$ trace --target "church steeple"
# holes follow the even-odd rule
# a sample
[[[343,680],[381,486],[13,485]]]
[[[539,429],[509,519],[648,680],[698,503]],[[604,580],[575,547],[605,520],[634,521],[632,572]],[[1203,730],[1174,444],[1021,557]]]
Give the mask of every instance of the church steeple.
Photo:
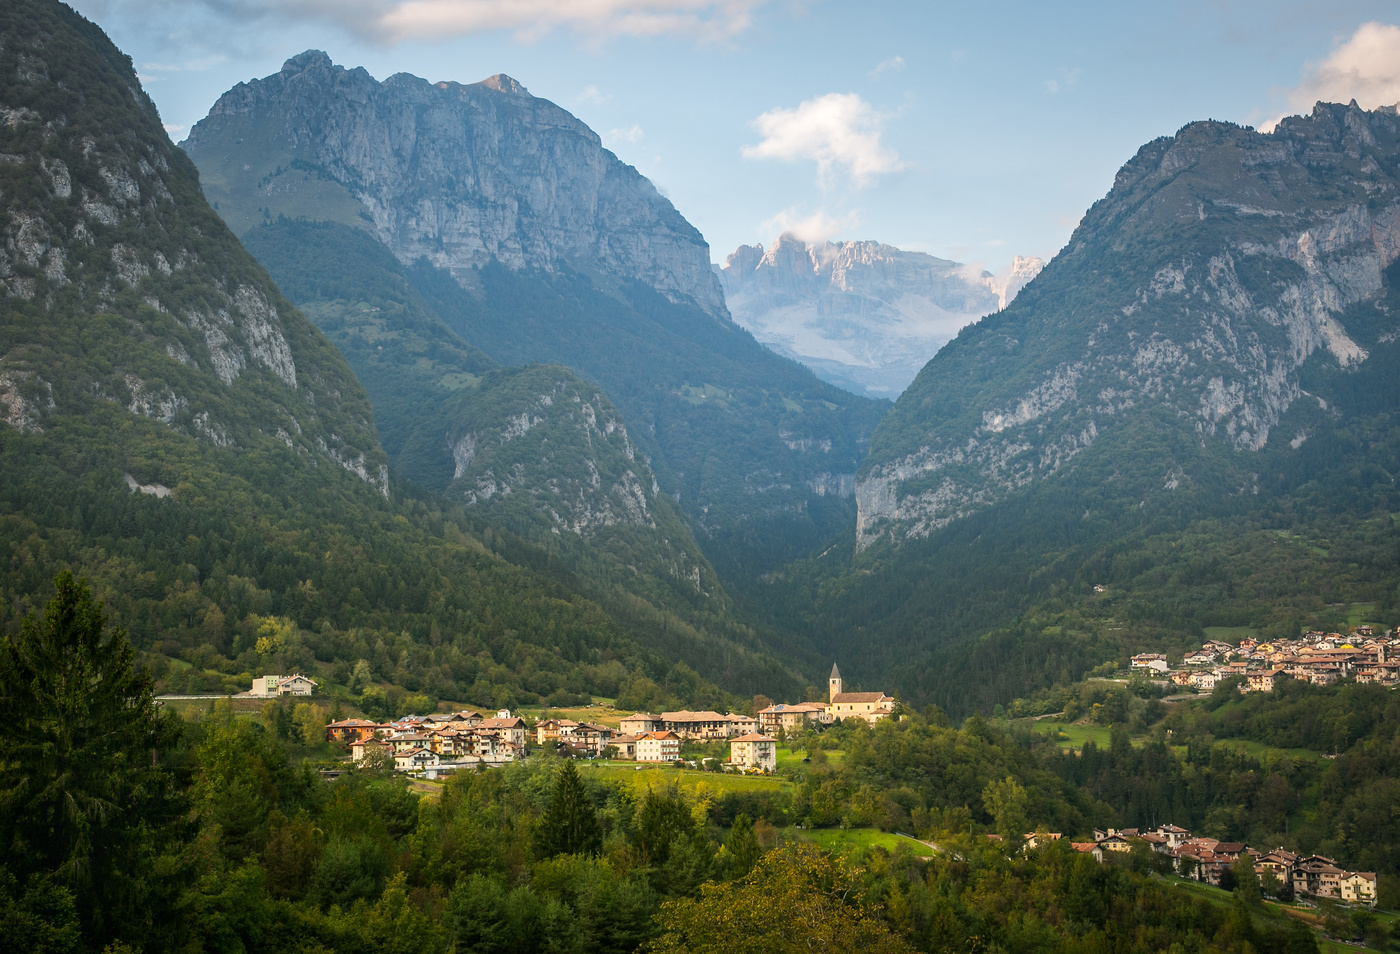
[[[837,665],[834,662],[829,679],[829,702],[834,701],[835,696],[842,692],[843,681]]]

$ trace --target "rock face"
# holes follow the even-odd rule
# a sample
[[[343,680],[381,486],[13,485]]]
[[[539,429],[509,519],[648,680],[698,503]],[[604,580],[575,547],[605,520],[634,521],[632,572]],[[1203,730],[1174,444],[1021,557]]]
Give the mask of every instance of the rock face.
[[[342,222],[371,230],[405,265],[424,259],[470,285],[472,269],[495,259],[512,269],[531,268],[553,271],[565,263],[592,267],[625,279],[643,281],[674,301],[693,301],[712,315],[727,317],[704,239],[644,177],[603,148],[597,134],[562,108],[531,95],[516,81],[501,74],[475,84],[433,83],[402,72],[378,83],[362,68],[346,70],[317,50],[289,59],[279,73],[234,87],[191,132],[184,146],[203,171],[205,192],[237,232],[277,214]]]
[[[866,396],[892,398],[902,392],[932,355],[968,323],[1005,306],[1043,266],[1042,260],[1017,257],[1009,273],[999,277],[954,262],[870,241],[810,244],[786,233],[765,250],[760,246],[743,246],[731,253],[719,273],[733,318],[777,352],[812,367],[825,380]]]
[[[537,365],[488,373],[478,388],[463,393],[444,415],[446,444],[453,460],[453,475],[444,495],[516,528],[530,525],[577,538],[637,571],[641,566],[701,595],[718,593],[718,584],[670,498],[661,493],[649,464],[634,443],[616,409],[603,392],[562,367]]]
[[[1124,494],[1170,493],[1187,482],[1230,484],[1226,492],[1248,492],[1262,452],[1294,453],[1335,407],[1308,382],[1344,379],[1394,342],[1397,329],[1386,297],[1400,245],[1400,122],[1394,108],[1366,112],[1354,106],[1318,104],[1310,116],[1287,119],[1271,134],[1207,121],[1146,145],[1119,173],[1110,193],[1090,210],[1067,247],[1004,311],[967,328],[932,360],[882,423],[857,481],[859,545],[921,537],[1031,485],[1083,468],[1122,483]],[[1132,451],[1154,442],[1173,450],[1144,459]]]
[[[6,7],[0,31],[0,413],[10,427],[40,433],[51,417],[83,416],[95,401],[106,402],[211,446],[242,449],[275,442],[343,468],[387,495],[387,467],[375,435],[368,401],[336,350],[287,302],[200,195],[197,172],[187,157],[171,144],[127,60],[88,23],[60,5],[24,2]]]

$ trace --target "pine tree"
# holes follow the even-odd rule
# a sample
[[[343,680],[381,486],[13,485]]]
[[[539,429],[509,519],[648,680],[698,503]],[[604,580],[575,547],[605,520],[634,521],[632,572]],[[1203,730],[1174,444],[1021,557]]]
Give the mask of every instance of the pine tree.
[[[19,877],[50,877],[74,892],[88,940],[112,939],[128,925],[148,918],[151,886],[129,871],[130,860],[152,849],[151,839],[172,817],[167,775],[158,766],[159,748],[174,742],[175,724],[159,717],[151,695],[149,676],[133,670],[133,652],[124,630],[115,630],[106,639],[107,617],[84,583],[65,570],[54,579],[55,594],[41,620],[26,616],[18,636],[0,637],[0,723],[6,727],[0,738],[0,858]]]
[[[548,807],[542,817],[536,836],[536,850],[542,859],[562,854],[597,854],[601,844],[601,832],[593,805],[585,789],[576,767],[572,761],[566,761],[558,774]]]
[[[762,856],[763,852],[754,833],[752,822],[747,815],[741,813],[735,819],[724,845],[724,862],[727,875],[731,878],[739,878],[747,875]]]

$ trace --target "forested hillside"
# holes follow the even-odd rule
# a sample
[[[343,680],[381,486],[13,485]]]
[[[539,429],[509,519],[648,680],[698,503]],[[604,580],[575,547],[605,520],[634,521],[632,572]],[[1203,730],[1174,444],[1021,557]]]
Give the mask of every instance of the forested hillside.
[[[1130,650],[1184,644],[1207,625],[1293,627],[1321,617],[1325,603],[1390,599],[1395,587],[1397,435],[1400,363],[1392,317],[1400,306],[1400,271],[1393,241],[1400,189],[1393,176],[1400,135],[1394,112],[1320,104],[1311,116],[1289,119],[1270,136],[1225,124],[1199,123],[1143,148],[1086,217],[1069,246],[1004,311],[970,326],[932,360],[882,423],[858,483],[861,512],[856,528],[828,553],[774,573],[738,596],[746,605],[790,618],[801,612],[815,645],[828,655],[850,656],[910,694],[960,712],[1001,703]],[[1094,584],[1109,585],[1110,599],[1088,599]]]
[[[326,684],[347,686],[363,659],[368,677],[421,707],[440,698],[505,704],[550,697],[613,696],[639,679],[645,699],[719,698],[713,678],[740,692],[796,682],[770,659],[638,600],[615,598],[605,610],[548,552],[390,483],[368,398],[335,347],[290,304],[204,201],[192,163],[170,143],[126,59],[95,27],[60,4],[27,0],[0,11],[0,94],[12,117],[0,130],[0,187],[5,295],[0,300],[0,384],[6,427],[0,429],[4,617],[11,631],[62,566],[83,573],[108,603],[166,689],[243,689],[256,672],[304,668]]]

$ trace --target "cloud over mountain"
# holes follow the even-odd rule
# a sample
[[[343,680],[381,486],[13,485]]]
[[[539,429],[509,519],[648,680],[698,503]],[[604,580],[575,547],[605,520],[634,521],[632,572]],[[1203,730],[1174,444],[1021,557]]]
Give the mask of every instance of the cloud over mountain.
[[[775,108],[760,115],[751,124],[763,137],[760,143],[742,148],[744,158],[792,161],[811,160],[817,163],[818,182],[824,189],[833,186],[837,169],[843,170],[857,188],[868,185],[881,175],[901,170],[904,166],[897,153],[881,141],[885,118],[855,93],[831,93],[802,102],[794,109]]]
[[[1372,21],[1362,25],[1324,60],[1309,66],[1301,83],[1288,93],[1289,106],[1294,112],[1306,113],[1317,101],[1347,104],[1353,98],[1363,110],[1400,103],[1400,26]],[[1267,131],[1277,124],[1276,119],[1262,127]]]

